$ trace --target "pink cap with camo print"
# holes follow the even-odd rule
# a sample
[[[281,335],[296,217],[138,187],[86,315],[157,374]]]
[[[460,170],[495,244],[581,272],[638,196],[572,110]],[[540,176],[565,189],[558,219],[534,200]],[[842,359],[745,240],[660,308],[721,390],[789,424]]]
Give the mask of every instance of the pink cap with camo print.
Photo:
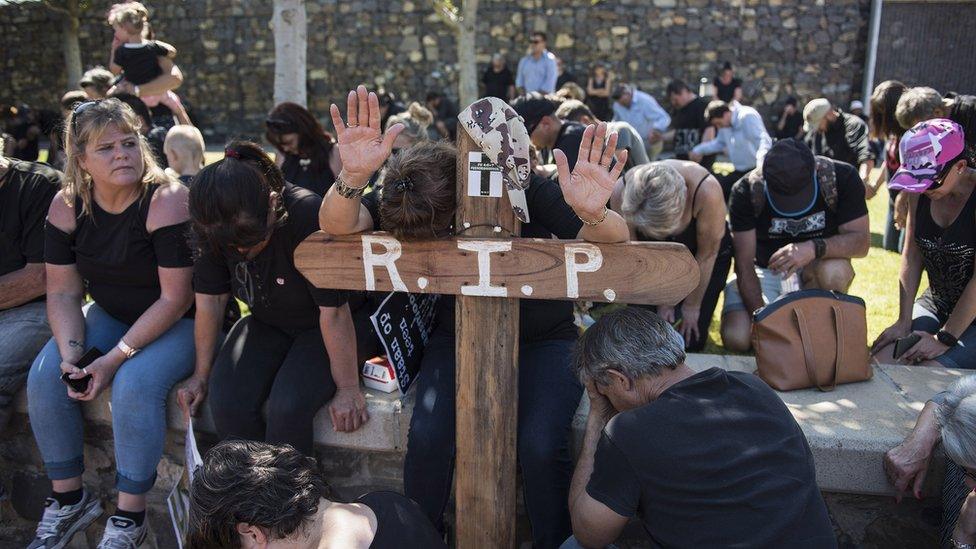
[[[932,186],[947,164],[958,157],[965,148],[964,132],[960,125],[948,119],[934,119],[918,123],[903,135],[899,144],[901,166],[890,179],[888,185],[889,189],[900,190],[915,193],[922,193]]]

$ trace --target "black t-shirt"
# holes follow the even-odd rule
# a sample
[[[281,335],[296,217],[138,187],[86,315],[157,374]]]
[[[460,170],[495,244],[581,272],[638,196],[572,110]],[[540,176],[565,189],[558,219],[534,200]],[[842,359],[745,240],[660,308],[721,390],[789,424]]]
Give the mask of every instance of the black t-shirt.
[[[777,214],[767,200],[758,219],[756,216],[749,183],[745,176],[733,185],[729,200],[729,212],[732,232],[756,230],[756,266],[766,268],[772,254],[787,244],[806,241],[815,238],[826,238],[837,234],[839,226],[867,215],[863,183],[854,168],[849,164],[834,162],[838,197],[836,210],[831,210],[819,191],[813,207],[803,215],[790,217]]]
[[[582,141],[583,134],[586,128],[583,124],[572,121],[563,121],[563,124],[557,136],[554,149],[560,149],[566,154],[570,170],[573,170],[578,158],[579,148]],[[552,163],[555,163],[554,158]]]
[[[155,41],[148,41],[138,45],[124,44],[117,47],[114,54],[114,62],[123,68],[125,79],[135,85],[144,85],[162,74],[162,70],[159,65],[158,58],[168,56],[169,51]]]
[[[416,503],[403,495],[388,491],[378,491],[363,495],[354,502],[367,505],[377,517],[377,529],[369,549],[431,549],[448,548],[443,539]]]
[[[688,159],[688,153],[701,142],[702,133],[709,125],[704,116],[710,98],[697,97],[681,108],[674,111],[672,118],[672,127],[675,131],[674,140],[674,149],[675,157],[681,159]]]
[[[575,77],[570,71],[564,71],[563,73],[557,76],[556,89],[557,91],[563,87],[567,83],[573,82],[574,84],[576,81]]]
[[[756,376],[713,367],[671,386],[651,403],[617,415],[606,425],[596,450],[593,472],[586,489],[589,495],[624,517],[637,516],[654,542],[661,547],[822,548],[837,547],[831,524],[817,484],[813,457],[801,429],[779,397]]]
[[[151,198],[160,186],[153,183],[140,199],[118,215],[105,212],[93,199],[91,206],[93,214],[77,216],[75,230],[69,235],[48,222],[45,231],[45,262],[57,265],[75,265],[94,301],[109,314],[120,321],[131,325],[160,298],[161,291],[158,268],[183,268],[193,266],[192,255],[188,243],[189,222],[162,227],[149,234],[146,227]],[[81,200],[77,199],[74,206],[75,212],[82,212]],[[185,316],[192,319],[192,309]]]
[[[794,110],[791,114],[786,116],[786,121],[781,131],[777,124],[775,135],[778,139],[784,139],[797,137],[799,134],[803,124],[803,117],[801,112]]]
[[[164,147],[165,139],[168,132],[168,128],[161,126],[153,126],[146,136],[147,141],[151,150],[153,153],[160,168],[164,169],[168,167],[168,159],[165,154]]]
[[[514,77],[509,69],[505,66],[500,72],[495,72],[491,66],[483,73],[482,81],[485,87],[485,97],[496,97],[501,99],[507,101],[510,87],[515,85]]]
[[[60,187],[62,176],[61,172],[39,163],[20,161],[12,161],[6,172],[0,180],[0,276],[22,269],[29,263],[44,263],[44,225],[51,202]],[[43,295],[34,301],[44,300]]]
[[[581,221],[563,199],[561,189],[556,181],[532,173],[530,186],[525,190],[531,223],[521,225],[520,236],[524,238],[544,238],[575,239],[583,225]],[[520,304],[520,341],[535,341],[547,339],[577,339],[578,331],[573,322],[573,305],[572,301],[521,299]],[[437,329],[453,335],[455,329],[455,299],[453,295],[446,295],[438,301]],[[378,191],[363,195],[362,202],[374,219],[374,230],[380,230],[380,220]]]
[[[866,123],[856,116],[841,112],[836,120],[828,126],[826,132],[821,133],[815,129],[808,133],[805,139],[807,144],[815,154],[824,156],[856,166],[874,157],[869,147],[868,130]]]
[[[193,284],[195,292],[210,295],[220,295],[230,293],[247,304],[255,318],[292,334],[319,327],[319,307],[338,307],[347,302],[348,294],[342,291],[315,288],[294,266],[294,250],[309,235],[319,230],[318,212],[322,197],[286,182],[282,195],[287,216],[283,223],[275,228],[267,245],[257,256],[248,261],[231,251],[218,253],[207,245],[195,263]]]
[[[40,126],[36,123],[24,117],[19,117],[9,126],[9,131],[14,141],[14,146],[13,157],[20,160],[30,161],[32,162],[38,160],[39,150],[39,136],[41,132]],[[19,140],[26,140],[25,146],[21,147]]]
[[[281,168],[285,180],[299,187],[309,190],[322,198],[335,181],[335,176],[327,164],[322,171],[315,171],[310,163],[310,161],[306,160],[306,165],[302,165],[303,160],[296,156],[287,154]]]
[[[740,88],[742,85],[742,81],[736,77],[732,79],[729,84],[723,84],[720,79],[716,77],[713,80],[713,84],[716,89],[716,94],[718,99],[727,103],[732,101],[734,98],[734,92],[736,88]]]

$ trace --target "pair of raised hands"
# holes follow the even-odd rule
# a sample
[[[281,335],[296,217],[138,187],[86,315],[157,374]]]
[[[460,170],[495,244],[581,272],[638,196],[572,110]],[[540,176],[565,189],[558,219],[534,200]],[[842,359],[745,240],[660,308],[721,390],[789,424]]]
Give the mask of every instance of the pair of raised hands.
[[[606,124],[601,122],[598,126],[590,125],[585,130],[574,169],[570,171],[566,155],[558,149],[554,152],[559,182],[566,202],[581,218],[593,220],[600,218],[626,162],[627,150],[616,151],[617,132],[608,133]],[[395,139],[403,129],[403,124],[395,124],[384,134],[380,125],[381,116],[377,95],[361,85],[355,90],[351,90],[347,97],[345,122],[337,105],[331,104],[330,113],[337,134],[339,155],[343,166],[344,181],[352,186],[363,186],[389,157]],[[612,161],[616,158],[616,164],[611,168]]]

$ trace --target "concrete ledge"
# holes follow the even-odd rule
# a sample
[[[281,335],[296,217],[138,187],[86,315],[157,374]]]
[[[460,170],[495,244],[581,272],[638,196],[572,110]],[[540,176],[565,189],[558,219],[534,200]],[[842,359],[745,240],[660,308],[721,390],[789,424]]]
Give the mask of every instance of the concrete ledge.
[[[912,367],[896,365],[876,365],[874,378],[868,382],[838,386],[834,392],[823,393],[812,389],[779,393],[804,431],[815,458],[819,485],[822,491],[871,495],[893,495],[881,466],[884,453],[903,439],[911,429],[918,413],[929,398],[966,373],[960,370]],[[386,452],[401,453],[405,451],[415,391],[401,399],[397,393],[388,394],[367,390],[367,403],[371,420],[356,433],[335,433],[327,409],[320,411],[315,420],[315,442],[322,446],[369,452]],[[689,355],[687,364],[697,371],[716,366],[724,369],[751,373],[755,371],[755,360],[750,356]],[[110,396],[107,391],[97,399],[83,406],[83,413],[89,421],[111,425]],[[170,428],[185,431],[181,412],[175,401],[175,394],[171,394],[168,415]],[[574,420],[574,437],[579,444],[589,404],[584,397]],[[926,494],[938,493],[942,459],[934,459],[935,474],[930,474]],[[197,420],[196,429],[202,432],[213,432],[213,422],[205,406],[203,416]],[[17,400],[17,410],[26,414],[26,397],[23,390]]]

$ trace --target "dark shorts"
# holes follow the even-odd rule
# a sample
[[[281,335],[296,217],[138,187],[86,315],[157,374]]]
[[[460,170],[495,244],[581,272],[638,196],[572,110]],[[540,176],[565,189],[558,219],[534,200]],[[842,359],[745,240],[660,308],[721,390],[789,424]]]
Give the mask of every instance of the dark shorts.
[[[976,326],[970,325],[959,338],[959,344],[942,355],[934,359],[942,365],[949,368],[970,369],[976,369],[976,330]],[[915,303],[913,310],[912,330],[919,330],[934,334],[942,328],[945,321],[936,314],[919,303]]]

